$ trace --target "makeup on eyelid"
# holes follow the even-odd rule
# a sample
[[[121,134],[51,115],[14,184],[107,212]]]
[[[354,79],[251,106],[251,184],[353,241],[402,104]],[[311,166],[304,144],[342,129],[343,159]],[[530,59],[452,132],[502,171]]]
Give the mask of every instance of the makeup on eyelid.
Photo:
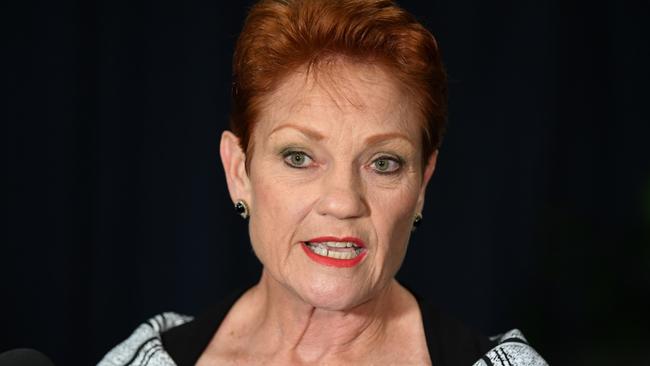
[[[367,165],[376,167],[375,171],[379,174],[384,175],[391,175],[399,173],[403,169],[406,164],[405,160],[399,156],[391,155],[387,155],[383,153],[370,161]],[[290,167],[298,169],[304,169],[309,168],[309,161],[313,162],[314,160],[309,154],[299,149],[286,148],[281,151],[280,155],[282,156],[284,162]],[[384,169],[377,165],[381,161],[388,162],[388,167]],[[391,168],[390,164],[394,164]]]

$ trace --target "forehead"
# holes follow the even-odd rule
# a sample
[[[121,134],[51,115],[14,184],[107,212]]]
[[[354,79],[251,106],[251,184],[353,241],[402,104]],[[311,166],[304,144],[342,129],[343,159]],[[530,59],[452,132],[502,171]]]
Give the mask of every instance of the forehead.
[[[302,68],[288,75],[270,95],[263,101],[258,125],[255,129],[263,133],[271,131],[279,124],[284,123],[302,124],[316,130],[321,130],[325,132],[329,129],[358,131],[366,129],[397,130],[407,133],[420,134],[419,117],[414,104],[399,83],[386,72],[383,67],[372,64],[341,62],[332,62],[310,69]]]

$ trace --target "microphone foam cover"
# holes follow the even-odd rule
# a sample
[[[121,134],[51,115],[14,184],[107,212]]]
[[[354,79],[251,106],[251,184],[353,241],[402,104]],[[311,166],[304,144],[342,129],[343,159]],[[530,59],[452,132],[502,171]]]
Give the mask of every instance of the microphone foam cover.
[[[32,349],[24,348],[14,349],[0,354],[0,366],[54,366],[53,362],[41,352]]]

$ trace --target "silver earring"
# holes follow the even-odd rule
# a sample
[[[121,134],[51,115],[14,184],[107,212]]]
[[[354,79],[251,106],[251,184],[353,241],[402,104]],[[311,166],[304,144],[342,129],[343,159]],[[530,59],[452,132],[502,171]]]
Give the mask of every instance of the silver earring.
[[[414,219],[413,222],[413,226],[412,231],[415,231],[416,228],[419,227],[423,219],[423,217],[421,213],[417,213],[419,214],[416,214]]]
[[[234,205],[235,210],[243,219],[247,219],[249,216],[249,211],[248,206],[245,201],[240,199],[239,201],[238,199]]]

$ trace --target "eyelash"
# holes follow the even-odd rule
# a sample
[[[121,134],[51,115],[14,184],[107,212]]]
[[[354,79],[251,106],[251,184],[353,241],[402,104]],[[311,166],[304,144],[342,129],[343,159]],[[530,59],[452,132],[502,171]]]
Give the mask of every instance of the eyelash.
[[[377,174],[387,176],[399,174],[403,168],[404,162],[402,158],[386,155],[382,155],[373,160],[370,164],[371,169]],[[303,151],[297,150],[286,150],[282,152],[283,161],[286,165],[291,168],[296,169],[305,169],[309,167],[309,164],[303,165],[297,165],[291,162],[292,157],[297,156],[301,156],[313,162],[313,158]],[[397,164],[397,167],[390,171],[381,171],[373,167],[377,162],[383,160]]]
[[[286,150],[282,152],[282,156],[285,163],[287,165],[292,168],[297,169],[305,169],[309,166],[308,165],[302,166],[298,166],[294,164],[291,163],[290,159],[294,156],[302,156],[312,161],[314,160],[307,154],[303,151],[295,150]]]
[[[383,175],[395,175],[401,172],[404,162],[401,158],[387,155],[383,155],[378,157],[371,162],[371,166],[375,164],[379,161],[383,160],[395,163],[397,166],[394,170],[390,171],[387,171],[383,172],[376,169],[372,169],[378,174]]]

